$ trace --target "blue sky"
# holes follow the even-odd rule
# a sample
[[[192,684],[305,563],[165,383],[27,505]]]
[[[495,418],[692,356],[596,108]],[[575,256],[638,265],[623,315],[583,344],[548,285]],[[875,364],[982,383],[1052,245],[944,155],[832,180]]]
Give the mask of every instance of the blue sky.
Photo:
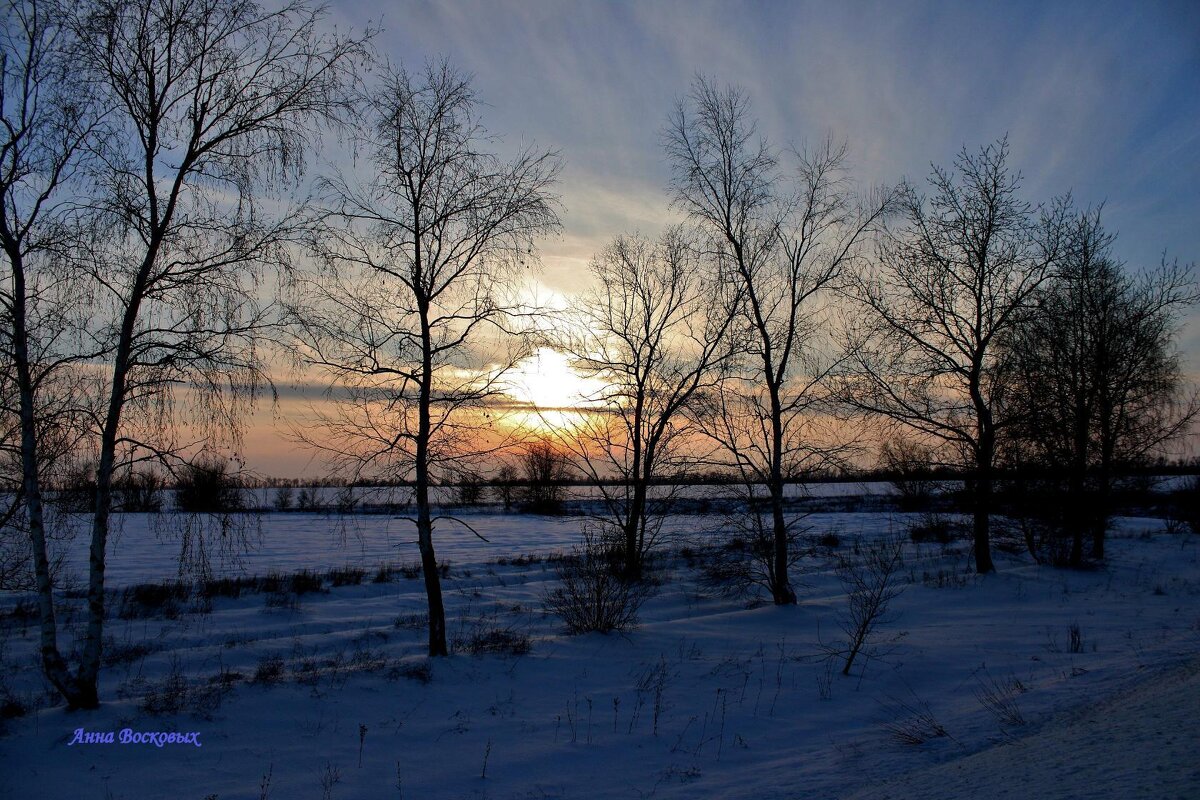
[[[1106,225],[1120,233],[1116,255],[1134,266],[1156,265],[1164,252],[1186,263],[1200,260],[1200,2],[891,3],[709,2],[442,2],[333,0],[329,14],[338,27],[376,21],[385,27],[375,44],[392,63],[418,69],[427,59],[446,58],[473,77],[487,127],[511,144],[534,142],[560,151],[566,164],[558,188],[564,205],[562,234],[542,243],[543,285],[568,297],[586,281],[587,262],[613,235],[638,230],[651,235],[673,217],[665,190],[670,179],[659,139],[666,115],[698,73],[747,89],[764,133],[778,146],[833,137],[848,141],[854,176],[864,185],[924,180],[932,163],[949,165],[962,146],[973,150],[1008,134],[1014,166],[1024,174],[1027,199],[1041,201],[1070,190],[1082,206],[1106,202]],[[1200,371],[1200,313],[1181,339],[1191,372]],[[278,435],[263,425],[250,449],[279,454]],[[267,473],[295,472],[298,467],[267,456],[260,465]]]
[[[1163,251],[1188,263],[1200,258],[1200,3],[964,3],[616,2],[340,2],[330,9],[339,23],[383,22],[377,46],[392,62],[412,67],[442,56],[473,76],[488,127],[511,142],[531,141],[560,150],[566,163],[559,190],[565,206],[563,236],[543,244],[546,285],[570,292],[591,254],[614,234],[635,229],[653,233],[670,215],[664,190],[669,178],[658,138],[668,111],[698,72],[748,89],[764,133],[777,144],[818,140],[829,133],[848,142],[855,176],[865,184],[924,179],[931,163],[948,164],[963,145],[973,149],[1007,134],[1029,198],[1038,201],[1071,189],[1082,205],[1105,201],[1108,226],[1120,232],[1117,254],[1132,264],[1156,264]]]

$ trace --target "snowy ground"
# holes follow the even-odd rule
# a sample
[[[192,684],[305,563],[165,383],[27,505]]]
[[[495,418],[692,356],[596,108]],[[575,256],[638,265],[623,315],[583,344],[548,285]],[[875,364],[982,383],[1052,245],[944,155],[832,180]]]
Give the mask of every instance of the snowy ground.
[[[103,675],[103,709],[87,714],[46,707],[10,722],[0,742],[0,797],[29,798],[494,798],[827,798],[877,790],[870,797],[986,797],[996,793],[946,776],[969,758],[1052,758],[1032,781],[1080,781],[1078,796],[1126,796],[1118,789],[1145,785],[1155,767],[1166,768],[1170,796],[1200,796],[1195,763],[1136,746],[1157,723],[1113,725],[1105,736],[1115,744],[1101,785],[1088,773],[1096,757],[1060,734],[1069,721],[1083,733],[1112,715],[1085,711],[1110,700],[1158,710],[1165,729],[1195,714],[1196,682],[1172,677],[1200,653],[1200,536],[1166,532],[1160,519],[1121,519],[1104,570],[1070,572],[1037,565],[1021,554],[1000,554],[997,575],[972,576],[964,543],[906,545],[903,593],[894,603],[894,620],[879,630],[887,651],[844,678],[821,644],[836,644],[845,595],[834,569],[836,555],[853,553],[857,542],[905,530],[904,514],[811,514],[812,534],[837,532],[838,547],[819,547],[798,566],[800,605],[783,609],[705,592],[679,549],[719,534],[720,516],[689,516],[670,519],[673,554],[663,560],[658,591],[641,610],[642,625],[627,635],[567,636],[542,607],[542,594],[556,584],[555,565],[539,556],[569,548],[579,535],[576,520],[482,513],[468,519],[490,544],[446,523],[437,535],[451,574],[445,584],[454,657],[430,662],[422,656],[424,593],[410,566],[417,556],[409,524],[386,517],[361,517],[345,528],[319,515],[267,514],[253,534],[256,549],[227,574],[363,566],[363,583],[297,595],[257,592],[215,599],[207,611],[185,598],[173,620],[131,612],[109,622],[111,664]],[[179,543],[170,530],[130,514],[110,564],[113,587],[174,578]],[[11,692],[30,701],[43,691],[33,665],[37,626],[4,601],[2,669]],[[69,744],[79,727],[88,732],[198,732],[201,745]],[[382,562],[400,565],[383,583],[372,580]],[[67,608],[68,628],[82,616]],[[910,773],[910,784],[884,784]]]

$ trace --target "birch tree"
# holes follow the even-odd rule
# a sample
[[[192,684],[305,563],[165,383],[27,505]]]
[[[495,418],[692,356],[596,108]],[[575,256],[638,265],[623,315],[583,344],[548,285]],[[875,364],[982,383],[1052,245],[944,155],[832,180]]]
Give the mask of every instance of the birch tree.
[[[328,410],[316,414],[314,434],[303,437],[357,477],[412,482],[415,499],[415,523],[429,610],[429,654],[447,656],[445,615],[433,536],[438,525],[457,521],[435,514],[431,487],[440,475],[461,474],[463,466],[489,449],[484,437],[490,400],[504,393],[503,375],[526,351],[504,345],[523,311],[509,297],[533,256],[534,241],[559,225],[551,187],[560,166],[555,152],[525,148],[506,160],[489,149],[494,141],[478,120],[478,101],[468,80],[442,61],[416,73],[388,70],[360,106],[363,124],[359,142],[370,174],[360,180],[342,175],[322,183],[325,224],[313,242],[320,268],[293,275],[289,311],[301,363],[328,376],[330,386]]]
[[[877,265],[860,276],[853,295],[859,303],[852,335],[849,402],[867,413],[903,424],[943,443],[972,470],[974,555],[978,573],[994,571],[990,550],[989,526],[998,438],[1015,420],[1002,414],[1012,363],[1001,357],[1000,339],[1015,328],[1040,287],[1052,276],[1060,252],[1065,204],[1056,202],[1047,208],[1034,206],[1020,196],[1020,176],[1008,166],[1008,141],[1000,140],[972,154],[963,149],[951,170],[935,167],[929,179],[931,194],[927,197],[909,184],[899,194],[897,218],[880,245]]]
[[[825,380],[838,360],[827,348],[828,299],[888,209],[888,193],[856,198],[845,171],[846,148],[827,140],[812,150],[791,150],[785,171],[776,150],[758,132],[747,95],[737,88],[721,89],[705,78],[697,78],[688,97],[670,114],[664,142],[673,173],[672,187],[676,205],[705,230],[711,242],[709,255],[742,295],[738,347],[745,356],[741,370],[732,370],[706,412],[709,433],[726,448],[749,485],[766,485],[771,519],[763,525],[771,548],[766,560],[766,583],[777,605],[797,601],[788,576],[790,524],[785,517],[784,486],[804,469],[823,464],[837,455],[837,447],[815,435],[820,416],[830,410]]]
[[[226,426],[235,431],[239,415],[265,378],[259,344],[267,318],[257,299],[256,276],[286,258],[285,243],[292,237],[286,215],[267,214],[265,196],[287,188],[299,177],[314,136],[343,110],[344,91],[363,55],[363,40],[318,32],[323,13],[297,1],[267,10],[244,0],[97,0],[72,7],[71,69],[96,92],[110,129],[89,150],[91,240],[79,252],[79,266],[99,286],[90,334],[107,359],[103,405],[94,422],[98,456],[95,508],[91,526],[87,620],[78,668],[59,688],[72,707],[96,707],[103,640],[106,560],[114,477],[124,454],[135,448],[166,456],[178,450],[168,437],[178,405],[192,404],[202,438]]]
[[[53,598],[53,569],[47,542],[50,536],[44,499],[44,481],[47,468],[79,437],[80,415],[87,407],[79,376],[70,374],[73,365],[92,355],[78,336],[88,303],[88,283],[68,267],[77,225],[78,179],[100,115],[68,56],[76,42],[61,5],[43,0],[5,0],[3,38],[0,42],[0,105],[4,119],[0,132],[0,235],[5,267],[0,292],[5,437],[4,450],[14,468],[14,492],[4,514],[6,523],[25,532],[38,599],[41,663],[46,677],[57,690],[76,706],[75,682],[58,647],[58,631]]]

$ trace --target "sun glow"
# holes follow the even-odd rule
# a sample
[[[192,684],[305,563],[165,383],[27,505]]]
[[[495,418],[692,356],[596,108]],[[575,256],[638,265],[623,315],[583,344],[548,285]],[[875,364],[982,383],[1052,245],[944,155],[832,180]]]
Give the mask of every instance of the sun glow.
[[[552,349],[543,347],[538,349],[534,354],[520,361],[508,375],[508,394],[515,400],[546,410],[573,410],[589,404],[603,387],[603,382],[581,375],[572,368],[567,355]]]
[[[586,413],[586,408],[605,386],[601,381],[580,374],[572,368],[569,356],[550,348],[539,348],[535,353],[519,362],[507,376],[507,394],[519,403],[531,406],[534,410],[518,412],[519,422],[522,426],[545,429],[550,428],[572,427],[578,424]]]

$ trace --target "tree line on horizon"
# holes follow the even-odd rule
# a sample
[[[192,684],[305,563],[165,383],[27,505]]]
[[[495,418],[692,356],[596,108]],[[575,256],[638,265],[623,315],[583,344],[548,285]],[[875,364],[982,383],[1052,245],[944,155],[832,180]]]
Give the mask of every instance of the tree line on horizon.
[[[115,488],[138,469],[187,470],[214,440],[236,441],[248,408],[270,390],[270,359],[281,356],[338,391],[295,432],[349,482],[388,480],[411,484],[429,615],[429,654],[446,656],[446,623],[433,538],[439,522],[430,487],[479,472],[504,448],[545,453],[547,476],[565,464],[603,484],[604,536],[625,582],[637,582],[662,525],[661,499],[648,490],[666,473],[717,468],[736,474],[748,492],[742,534],[755,544],[757,578],[779,605],[797,602],[788,571],[798,556],[783,487],[807,472],[845,467],[861,450],[862,428],[883,429],[895,464],[967,470],[975,568],[988,573],[996,471],[1038,467],[1063,513],[1059,530],[1071,544],[1070,563],[1102,557],[1109,499],[1118,470],[1156,455],[1186,431],[1198,408],[1182,374],[1177,331],[1196,294],[1190,269],[1171,262],[1136,273],[1117,260],[1099,208],[1078,208],[1068,194],[1039,204],[1024,198],[1006,139],[967,150],[923,181],[860,192],[846,169],[847,147],[829,138],[813,148],[777,148],[760,133],[746,92],[700,76],[666,117],[661,144],[672,174],[668,200],[683,220],[654,237],[620,234],[592,259],[589,289],[554,325],[519,292],[541,238],[559,229],[559,153],[529,145],[504,156],[483,124],[470,80],[444,61],[413,70],[378,62],[370,46],[376,31],[328,33],[323,11],[298,0],[267,9],[233,0],[4,0],[0,242],[5,256],[0,441],[6,487],[4,525],[28,551],[38,603],[43,673],[71,707],[95,708],[105,620],[105,561]],[[551,429],[533,445],[484,432],[491,402],[506,395],[505,373],[539,344],[568,353],[575,370],[603,385],[580,424]],[[46,491],[83,457],[88,465],[90,548],[86,630],[75,656],[63,655],[56,619]],[[323,140],[343,142],[357,154],[356,168],[305,172]]]

